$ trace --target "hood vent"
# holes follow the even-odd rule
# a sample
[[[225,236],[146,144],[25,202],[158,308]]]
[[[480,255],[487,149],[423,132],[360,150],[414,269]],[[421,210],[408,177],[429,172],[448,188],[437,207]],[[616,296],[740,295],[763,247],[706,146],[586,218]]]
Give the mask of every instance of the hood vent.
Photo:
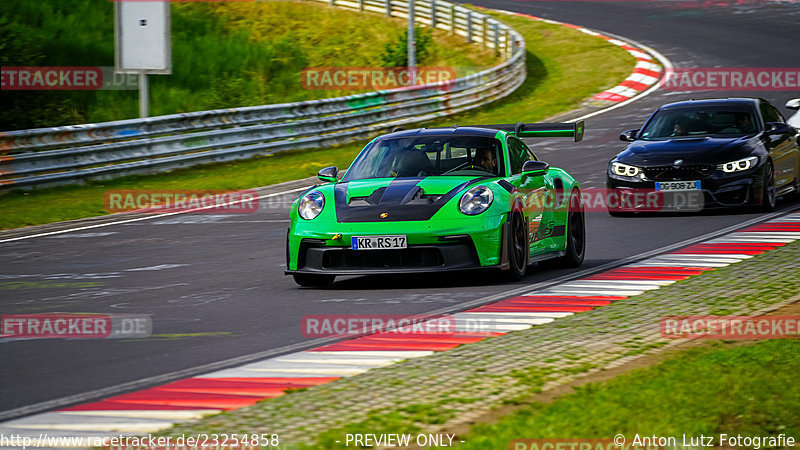
[[[416,185],[415,188],[408,191],[404,197],[399,202],[400,205],[426,205],[433,204],[443,196],[440,194],[426,195],[423,189]],[[381,187],[368,196],[355,197],[351,197],[347,205],[351,207],[379,206],[384,198],[386,187]]]

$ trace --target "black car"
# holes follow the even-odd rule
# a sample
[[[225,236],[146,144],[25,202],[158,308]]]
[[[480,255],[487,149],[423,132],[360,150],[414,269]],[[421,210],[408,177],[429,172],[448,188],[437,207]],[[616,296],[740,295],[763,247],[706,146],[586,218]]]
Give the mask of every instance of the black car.
[[[800,131],[787,124],[781,113],[766,100],[755,98],[726,98],[683,101],[662,106],[652,114],[641,129],[628,130],[620,135],[620,140],[629,142],[627,148],[610,161],[607,172],[607,186],[609,190],[609,212],[613,215],[623,215],[639,211],[701,210],[705,207],[731,207],[748,206],[767,211],[774,208],[776,197],[800,191]]]

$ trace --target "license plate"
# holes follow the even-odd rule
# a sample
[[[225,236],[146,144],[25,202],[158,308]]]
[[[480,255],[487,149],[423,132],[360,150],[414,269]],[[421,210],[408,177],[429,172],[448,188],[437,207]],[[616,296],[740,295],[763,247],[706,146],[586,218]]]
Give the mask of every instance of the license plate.
[[[670,191],[672,192],[677,191],[682,191],[701,190],[701,181],[697,180],[698,181],[683,181],[661,182],[655,182],[655,191]]]
[[[403,249],[407,248],[407,237],[404,235],[387,235],[385,236],[370,236],[360,237],[356,236],[352,237],[352,250],[366,250],[389,249]]]

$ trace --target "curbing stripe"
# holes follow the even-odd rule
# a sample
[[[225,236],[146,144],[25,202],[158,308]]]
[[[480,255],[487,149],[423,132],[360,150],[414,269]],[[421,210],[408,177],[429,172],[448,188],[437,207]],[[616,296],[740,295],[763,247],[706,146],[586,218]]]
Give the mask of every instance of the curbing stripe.
[[[511,297],[450,315],[462,331],[449,335],[419,332],[408,335],[385,332],[373,334],[178,381],[136,392],[111,397],[101,401],[0,423],[0,430],[47,430],[51,433],[94,431],[99,435],[112,431],[128,433],[150,433],[163,430],[182,420],[194,419],[206,414],[248,406],[265,399],[283,395],[286,389],[324,384],[344,376],[350,376],[406,359],[422,357],[467,343],[552,321],[558,318],[623,301],[631,296],[666,285],[773,250],[800,238],[800,212],[783,217],[651,258],[541,290]],[[480,332],[471,329],[477,322]]]

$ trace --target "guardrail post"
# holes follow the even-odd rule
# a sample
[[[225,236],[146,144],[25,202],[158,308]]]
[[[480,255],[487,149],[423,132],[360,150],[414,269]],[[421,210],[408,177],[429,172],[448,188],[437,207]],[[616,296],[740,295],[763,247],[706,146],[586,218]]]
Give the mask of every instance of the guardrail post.
[[[493,41],[494,53],[495,57],[499,57],[500,55],[499,40],[499,23],[494,21],[493,26]]]
[[[472,43],[472,32],[473,34],[472,25],[472,13],[471,11],[467,11],[467,28],[466,32],[467,34],[466,38],[468,43]]]
[[[437,22],[436,13],[436,0],[431,0],[430,5],[431,24],[431,28],[435,30]]]
[[[488,33],[487,18],[484,14],[484,16],[482,16],[481,29],[481,41],[482,39],[481,45],[482,49],[486,49],[487,47]]]
[[[451,3],[449,7],[450,26],[450,30],[451,34],[455,34],[456,30],[455,5]]]
[[[364,0],[359,0],[359,11],[363,12],[364,10]]]
[[[513,53],[512,45],[511,41],[510,30],[506,27],[504,35],[505,45],[506,59],[510,59],[512,57]]]
[[[329,3],[330,6],[335,6],[335,0],[330,0]]]
[[[386,4],[386,16],[390,17],[392,16],[391,7],[391,0],[385,0]]]

